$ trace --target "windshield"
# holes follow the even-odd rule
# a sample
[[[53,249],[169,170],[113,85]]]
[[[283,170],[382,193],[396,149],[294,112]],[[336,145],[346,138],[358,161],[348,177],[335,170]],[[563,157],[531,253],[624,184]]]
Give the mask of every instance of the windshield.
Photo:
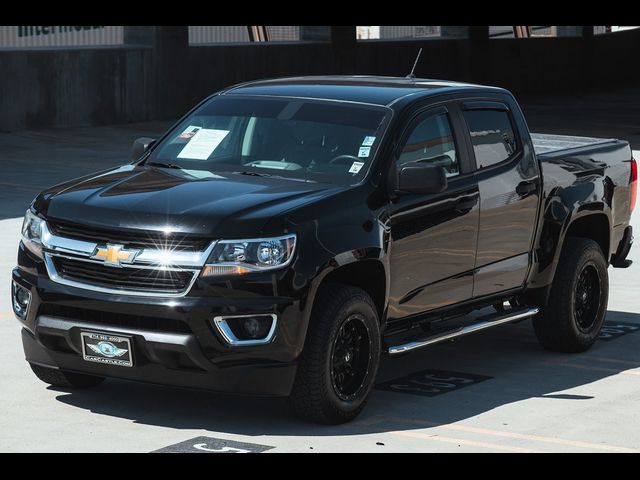
[[[182,122],[154,149],[147,162],[191,170],[203,170],[215,173],[240,173],[248,175],[278,176],[299,180],[344,184],[356,184],[366,175],[379,145],[389,110],[381,107],[302,99],[251,97],[234,97],[230,95],[213,97]]]

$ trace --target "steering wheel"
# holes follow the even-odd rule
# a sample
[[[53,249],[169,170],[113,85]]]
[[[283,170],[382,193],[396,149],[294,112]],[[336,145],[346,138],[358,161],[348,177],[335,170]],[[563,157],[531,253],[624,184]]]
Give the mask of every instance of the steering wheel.
[[[334,164],[341,163],[354,162],[358,162],[363,161],[357,157],[353,155],[346,154],[342,154],[335,157],[329,161],[329,164],[333,165]]]

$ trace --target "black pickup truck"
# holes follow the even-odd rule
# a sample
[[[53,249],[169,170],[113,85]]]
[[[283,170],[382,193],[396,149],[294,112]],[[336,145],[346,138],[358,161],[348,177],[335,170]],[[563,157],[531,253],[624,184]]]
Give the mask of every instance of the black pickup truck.
[[[604,322],[608,296],[608,266],[625,267],[632,240],[630,217],[636,198],[637,168],[627,141],[530,134],[518,104],[508,90],[437,80],[369,77],[304,77],[247,83],[221,91],[201,102],[159,140],[139,139],[134,144],[132,163],[52,187],[36,197],[26,214],[12,285],[12,305],[20,322],[26,359],[37,376],[46,383],[68,387],[92,387],[108,377],[245,394],[288,396],[295,414],[317,422],[338,423],[350,420],[362,410],[374,383],[381,355],[397,355],[483,329],[530,318],[543,348],[576,353],[592,346]]]

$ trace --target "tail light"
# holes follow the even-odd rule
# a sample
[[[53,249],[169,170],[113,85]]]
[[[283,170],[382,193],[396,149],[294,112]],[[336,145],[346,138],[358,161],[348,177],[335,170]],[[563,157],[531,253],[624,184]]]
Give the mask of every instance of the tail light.
[[[636,203],[637,193],[637,183],[638,177],[637,164],[636,160],[632,158],[631,161],[631,167],[630,190],[630,211],[633,212]]]

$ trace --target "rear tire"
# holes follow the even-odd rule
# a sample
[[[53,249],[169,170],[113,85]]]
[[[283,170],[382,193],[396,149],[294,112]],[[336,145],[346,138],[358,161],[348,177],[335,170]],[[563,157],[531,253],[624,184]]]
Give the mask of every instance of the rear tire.
[[[87,388],[96,386],[102,383],[106,379],[103,377],[83,374],[65,371],[33,364],[30,364],[31,369],[38,378],[45,383],[56,386],[68,388]]]
[[[608,299],[608,265],[598,244],[593,240],[582,238],[568,238],[563,249],[552,286],[548,303],[533,320],[534,330],[541,345],[546,349],[559,352],[576,353],[588,350],[598,338],[604,322]]]
[[[381,345],[378,314],[370,296],[363,290],[346,285],[330,284],[322,289],[316,300],[292,392],[289,399],[292,410],[299,418],[323,424],[339,424],[347,422],[356,417],[365,406],[376,376],[380,357]]]

